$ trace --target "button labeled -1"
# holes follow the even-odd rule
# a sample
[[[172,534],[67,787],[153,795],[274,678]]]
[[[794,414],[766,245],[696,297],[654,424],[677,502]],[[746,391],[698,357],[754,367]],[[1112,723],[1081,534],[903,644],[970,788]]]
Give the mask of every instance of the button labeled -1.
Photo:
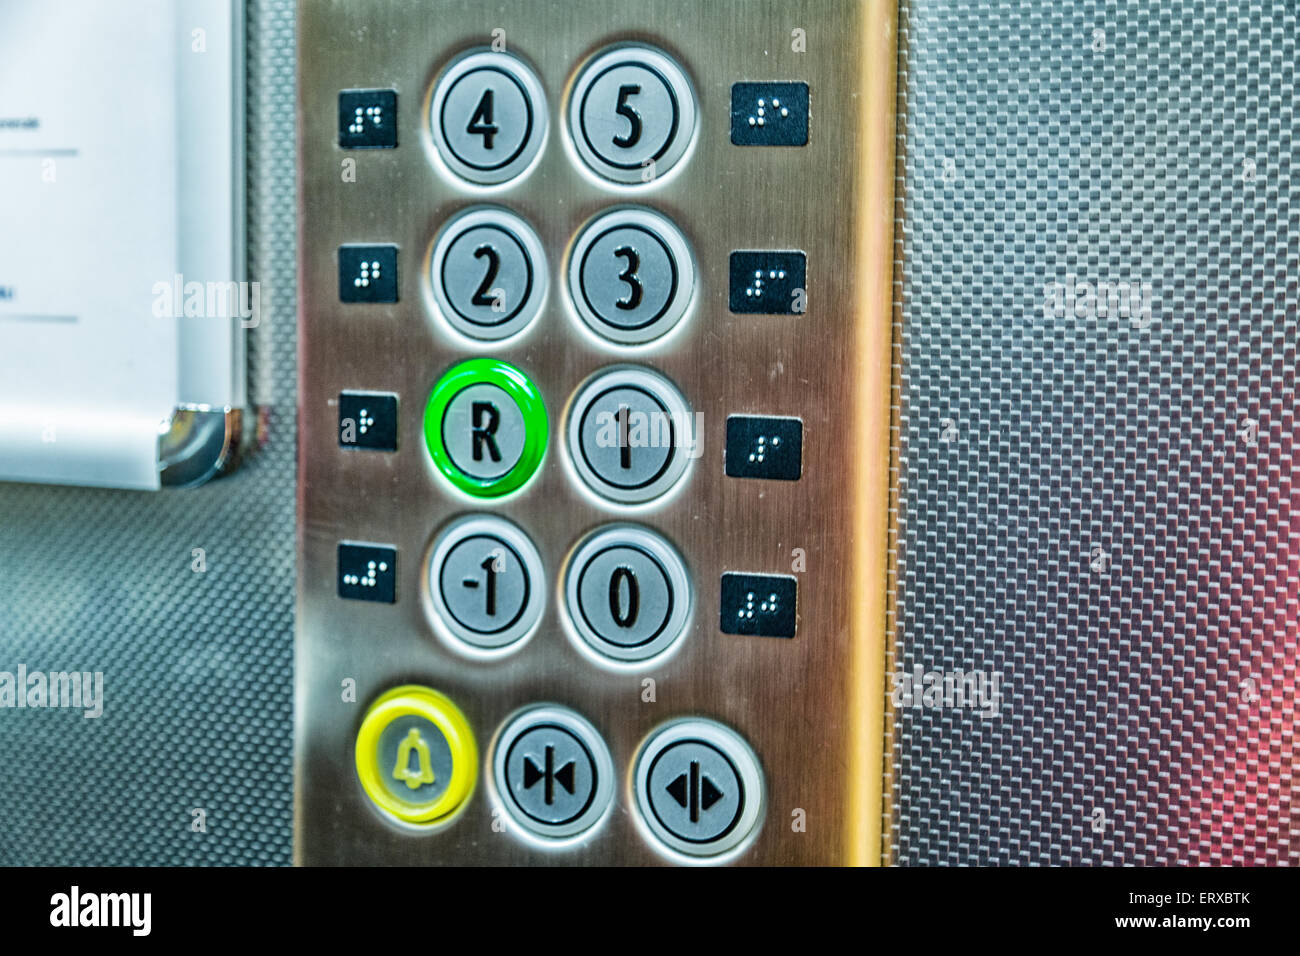
[[[453,522],[436,538],[426,570],[437,630],[461,649],[477,654],[481,652],[503,653],[518,646],[534,633],[545,604],[544,570],[539,553],[529,538],[514,524],[492,515],[471,515]]]
[[[450,369],[434,387],[426,407],[424,425],[425,443],[437,468],[454,486],[476,497],[498,497],[520,488],[536,471],[544,455],[548,431],[545,406],[536,387],[519,369],[501,360],[483,358],[470,360]]]

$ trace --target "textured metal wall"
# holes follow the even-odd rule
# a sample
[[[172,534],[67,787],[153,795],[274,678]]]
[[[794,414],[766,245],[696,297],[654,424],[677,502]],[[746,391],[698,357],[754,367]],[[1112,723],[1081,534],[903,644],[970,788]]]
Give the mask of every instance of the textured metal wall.
[[[894,671],[977,672],[1000,678],[1001,707],[987,718],[957,704],[899,708],[893,719],[888,851],[895,863],[1300,863],[1294,804],[1297,620],[1300,616],[1300,490],[1296,483],[1297,278],[1300,274],[1300,170],[1296,170],[1297,22],[1295,2],[1188,0],[1158,3],[907,0],[903,4],[895,369],[900,435]],[[1096,314],[1083,284],[1150,283],[1150,318]],[[1078,291],[1069,309],[1044,309],[1054,281]]]
[[[249,277],[262,283],[263,324],[251,333],[251,400],[263,408],[265,443],[237,473],[198,489],[142,493],[0,484],[0,669],[103,671],[105,711],[97,720],[66,710],[0,710],[0,864],[288,864],[291,860],[296,367],[294,57],[293,0],[249,0]],[[206,810],[206,834],[191,831],[194,808]],[[195,547],[205,549],[206,572],[191,570]]]

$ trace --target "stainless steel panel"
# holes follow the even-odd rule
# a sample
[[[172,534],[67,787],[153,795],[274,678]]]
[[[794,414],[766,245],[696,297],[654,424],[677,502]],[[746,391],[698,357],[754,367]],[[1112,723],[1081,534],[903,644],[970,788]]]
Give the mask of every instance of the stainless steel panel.
[[[864,481],[884,476],[881,427],[889,394],[863,395],[863,369],[888,374],[878,328],[864,322],[867,300],[882,287],[861,272],[865,256],[887,248],[863,220],[871,209],[888,229],[888,175],[863,161],[865,93],[887,88],[893,59],[864,56],[864,44],[888,50],[889,5],[863,2],[351,2],[300,3],[300,170],[301,398],[296,857],[301,863],[636,863],[662,860],[634,828],[627,776],[637,747],[652,729],[672,718],[696,714],[722,720],[749,740],[764,766],[769,798],[766,822],[743,863],[844,862],[863,858],[861,799],[864,727],[861,679],[869,648],[861,611],[880,602],[862,591],[861,554],[884,536],[884,515],[864,521]],[[613,673],[596,667],[573,648],[561,629],[561,572],[567,552],[594,527],[625,517],[581,494],[562,463],[565,403],[588,374],[622,360],[646,364],[669,375],[703,419],[703,449],[680,493],[631,516],[668,537],[687,561],[694,587],[694,621],[679,654],[646,673]],[[367,701],[403,681],[425,683],[450,695],[468,713],[486,763],[490,738],[521,705],[547,701],[575,708],[605,735],[621,777],[614,813],[591,839],[566,851],[543,851],[494,828],[483,774],[465,813],[433,834],[413,836],[379,818],[357,783],[351,751]],[[459,210],[484,201],[504,205],[534,225],[548,253],[552,288],[542,318],[522,340],[486,353],[513,362],[532,376],[547,400],[552,438],[538,479],[506,503],[467,504],[435,474],[420,433],[424,401],[445,369],[469,355],[434,325],[421,273],[435,234]],[[700,101],[699,134],[693,153],[666,179],[643,188],[601,186],[579,168],[564,142],[564,91],[585,59],[608,44],[638,40],[669,52],[689,73]],[[565,249],[588,218],[621,202],[642,203],[668,216],[685,234],[698,258],[699,290],[693,311],[667,342],[632,351],[595,345],[570,310],[562,267]],[[541,632],[517,654],[486,664],[459,657],[435,638],[422,598],[421,566],[436,531],[452,518],[475,510],[504,515],[525,529],[543,553],[549,594]],[[457,182],[437,169],[425,114],[434,78],[458,53],[489,43],[496,29],[542,80],[552,121],[540,163],[526,178],[487,192]],[[796,548],[807,557],[799,579],[799,625],[795,640],[725,636],[718,629],[719,577],[727,569],[790,574]],[[812,134],[805,148],[740,148],[729,142],[730,86],[743,80],[803,80],[812,88]],[[808,311],[802,316],[732,316],[727,307],[728,256],[735,249],[803,249],[808,255]],[[725,479],[721,455],[726,418],[733,412],[801,417],[805,426],[802,480],[790,482]],[[337,301],[336,247],[359,241],[399,245],[400,303],[346,307]],[[336,396],[350,387],[400,393],[399,452],[372,454],[338,448]],[[339,90],[388,86],[398,90],[399,148],[343,152],[335,144]],[[343,539],[389,542],[399,550],[396,604],[341,601],[335,596],[336,546]],[[794,29],[806,30],[808,53],[791,49]],[[342,681],[356,680],[358,702],[343,701]],[[356,182],[343,182],[342,163],[355,159]],[[645,679],[654,680],[654,702],[643,700]],[[807,832],[792,826],[802,810]]]

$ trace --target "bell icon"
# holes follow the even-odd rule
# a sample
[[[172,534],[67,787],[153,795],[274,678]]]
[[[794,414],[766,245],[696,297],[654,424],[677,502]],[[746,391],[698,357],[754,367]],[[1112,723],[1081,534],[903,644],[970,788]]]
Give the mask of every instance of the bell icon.
[[[404,782],[409,789],[414,790],[424,784],[432,784],[435,778],[432,770],[428,745],[415,728],[411,728],[399,746],[393,774],[394,779]],[[410,767],[413,752],[416,756],[416,770]]]

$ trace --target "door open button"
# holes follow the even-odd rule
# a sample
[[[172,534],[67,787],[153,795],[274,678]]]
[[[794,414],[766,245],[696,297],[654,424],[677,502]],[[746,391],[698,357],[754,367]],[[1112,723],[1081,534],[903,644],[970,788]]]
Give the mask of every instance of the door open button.
[[[650,737],[637,758],[634,775],[636,801],[647,829],[669,849],[693,858],[717,858],[742,848],[755,836],[762,819],[765,799],[762,775],[755,753],[741,737],[726,727],[709,719],[685,719],[670,723]]]

